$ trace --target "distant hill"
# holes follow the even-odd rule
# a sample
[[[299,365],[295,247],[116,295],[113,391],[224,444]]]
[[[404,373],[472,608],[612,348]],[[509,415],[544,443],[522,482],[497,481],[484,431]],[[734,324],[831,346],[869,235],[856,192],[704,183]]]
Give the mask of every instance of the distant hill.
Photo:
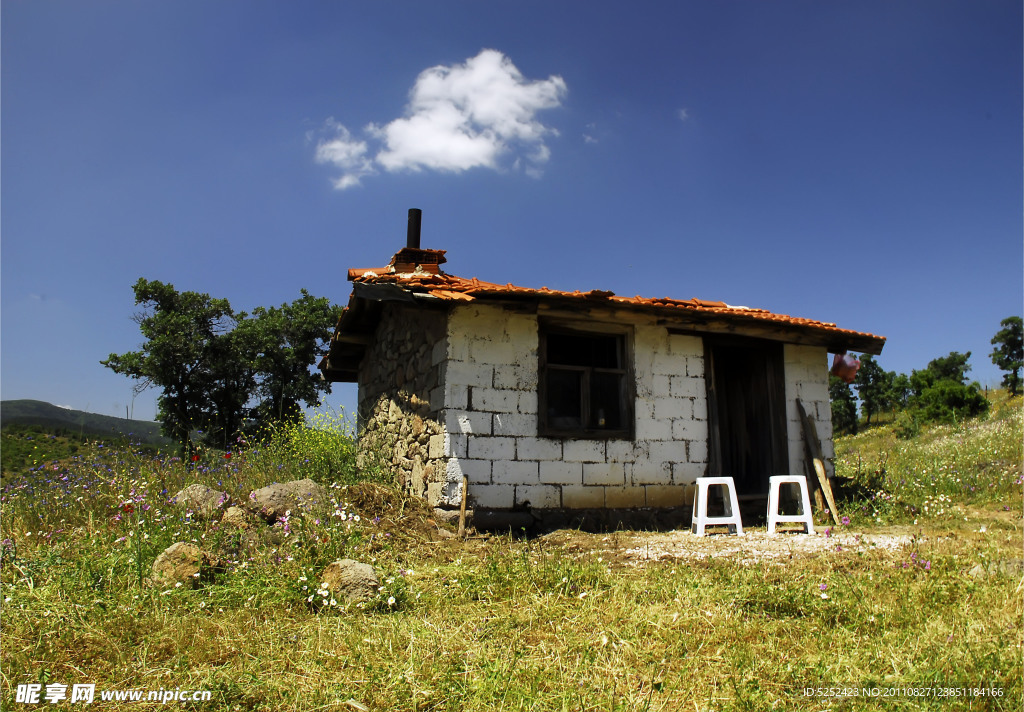
[[[28,399],[0,401],[0,427],[5,428],[10,425],[35,425],[54,430],[62,429],[97,436],[129,436],[137,442],[152,444],[170,444],[171,440],[161,435],[159,424],[151,421],[130,420],[64,408],[46,402]]]

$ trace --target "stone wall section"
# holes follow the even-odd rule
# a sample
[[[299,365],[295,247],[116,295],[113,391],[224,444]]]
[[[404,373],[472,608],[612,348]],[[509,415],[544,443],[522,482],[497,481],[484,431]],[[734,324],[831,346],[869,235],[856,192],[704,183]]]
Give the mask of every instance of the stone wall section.
[[[702,339],[691,335],[670,335],[665,328],[641,321],[633,326],[633,365],[635,381],[635,439],[591,440],[538,437],[538,367],[539,323],[536,314],[520,313],[491,305],[470,304],[455,307],[450,314],[447,333],[447,360],[443,379],[430,398],[433,406],[441,408],[445,431],[430,438],[430,454],[447,457],[446,481],[435,502],[448,506],[458,506],[463,475],[468,478],[471,504],[482,509],[547,508],[587,509],[594,508],[676,507],[692,501],[691,484],[706,471],[708,426]]]
[[[809,417],[814,420],[825,461],[826,470],[831,478],[834,473],[834,450],[832,436],[831,411],[828,387],[828,355],[825,347],[817,347],[785,344],[784,351],[787,429],[788,434],[790,474],[805,474],[805,445],[803,429],[795,399],[800,399]]]
[[[431,451],[431,440],[445,431],[437,407],[432,406],[431,394],[442,381],[446,327],[446,312],[406,306],[396,303],[386,303],[378,326],[360,368],[358,413],[360,429],[359,456],[361,466],[392,468],[400,485],[411,494],[430,499],[430,493],[439,489],[444,478],[447,460],[440,451]]]

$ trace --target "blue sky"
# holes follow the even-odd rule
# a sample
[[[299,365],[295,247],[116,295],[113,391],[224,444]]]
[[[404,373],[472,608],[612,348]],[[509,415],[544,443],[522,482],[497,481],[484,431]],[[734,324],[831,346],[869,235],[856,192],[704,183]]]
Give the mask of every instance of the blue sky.
[[[5,0],[0,7],[0,192],[0,397],[36,398],[93,412],[154,418],[156,391],[132,399],[131,382],[99,365],[101,358],[139,346],[131,286],[140,276],[229,299],[236,310],[291,302],[303,288],[342,304],[348,299],[347,268],[381,266],[404,243],[407,208],[423,208],[423,247],[448,250],[447,272],[504,283],[722,301],[823,320],[889,337],[879,361],[885,369],[908,373],[953,350],[972,352],[973,378],[998,383],[989,341],[1003,317],[1022,312],[1022,9],[1019,1],[703,2],[412,2]],[[353,406],[354,388],[344,385],[327,398],[331,405]]]

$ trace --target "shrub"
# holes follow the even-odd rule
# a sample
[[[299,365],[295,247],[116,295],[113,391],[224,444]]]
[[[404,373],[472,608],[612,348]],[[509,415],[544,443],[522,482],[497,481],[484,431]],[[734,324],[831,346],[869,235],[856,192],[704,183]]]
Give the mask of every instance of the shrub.
[[[920,434],[921,427],[915,411],[905,410],[899,413],[894,420],[893,427],[895,435],[901,439],[911,439]]]
[[[310,478],[323,484],[351,484],[362,480],[356,464],[356,441],[351,423],[341,414],[320,412],[307,421],[284,421],[269,426],[263,433],[247,455],[248,462],[269,481]]]

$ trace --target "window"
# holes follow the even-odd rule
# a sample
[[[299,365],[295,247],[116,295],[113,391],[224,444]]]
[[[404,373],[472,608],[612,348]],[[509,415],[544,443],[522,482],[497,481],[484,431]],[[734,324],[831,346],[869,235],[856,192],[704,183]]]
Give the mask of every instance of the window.
[[[540,434],[553,437],[620,438],[632,436],[632,390],[628,354],[628,334],[623,332],[609,333],[585,331],[562,327],[542,328],[540,343]]]

